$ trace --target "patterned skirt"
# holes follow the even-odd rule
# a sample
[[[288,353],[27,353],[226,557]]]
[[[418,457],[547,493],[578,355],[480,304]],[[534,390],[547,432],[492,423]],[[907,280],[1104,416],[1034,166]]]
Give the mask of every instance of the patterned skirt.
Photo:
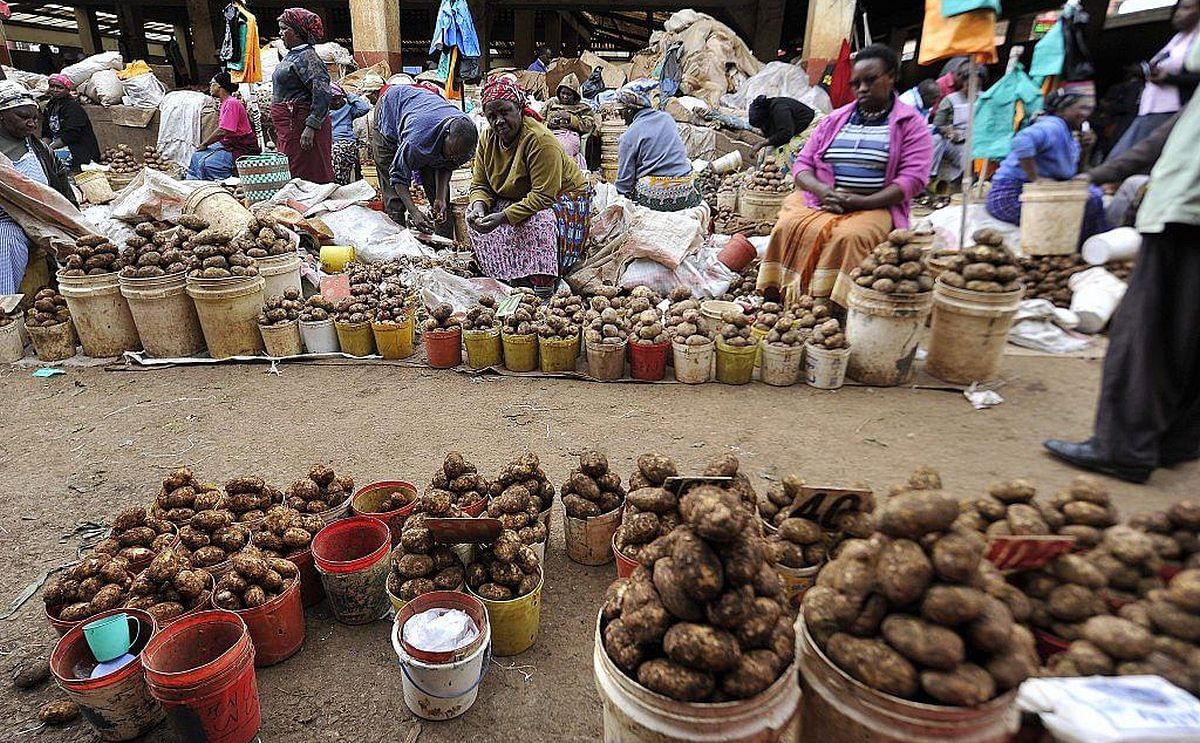
[[[656,211],[673,212],[697,206],[701,203],[702,197],[695,185],[694,175],[684,177],[644,176],[638,179],[633,197],[633,202]]]
[[[468,224],[468,231],[475,258],[486,276],[505,281],[531,276],[559,276],[579,261],[585,252],[590,226],[590,209],[593,193],[590,188],[583,192],[562,194],[552,207],[538,212],[517,225],[503,223],[489,233],[480,233]],[[502,211],[514,202],[499,199],[493,206],[492,213]]]
[[[359,147],[356,140],[333,140],[332,145],[332,163],[334,174],[334,179],[338,184],[347,185],[359,179],[360,173]]]
[[[1024,182],[1013,179],[994,179],[986,201],[986,207],[989,214],[997,219],[1019,226],[1021,219],[1021,206],[1020,197],[1024,187]],[[1081,226],[1080,243],[1092,236],[1108,230],[1109,226],[1104,210],[1102,189],[1094,185],[1089,185],[1089,198],[1085,205],[1084,219]]]

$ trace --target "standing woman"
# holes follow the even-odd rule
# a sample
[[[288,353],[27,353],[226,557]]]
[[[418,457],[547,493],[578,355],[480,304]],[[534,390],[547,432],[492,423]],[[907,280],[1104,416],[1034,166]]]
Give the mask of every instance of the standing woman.
[[[100,150],[91,122],[82,106],[71,94],[73,84],[70,78],[61,74],[50,75],[48,90],[50,99],[46,106],[41,135],[51,150],[69,149],[70,155],[70,164],[76,168],[88,163],[99,162]]]
[[[233,94],[238,88],[227,71],[221,71],[210,82],[209,94],[219,101],[218,128],[200,147],[190,160],[187,175],[188,180],[223,180],[234,175],[236,160],[241,156],[260,153],[260,148],[245,107]]]
[[[512,78],[504,76],[492,79],[482,90],[481,100],[490,128],[481,136],[475,162],[467,218],[468,230],[477,262],[487,276],[533,288],[544,297],[552,293],[556,278],[578,262],[586,246],[592,192],[574,160],[568,156],[556,137],[526,107],[524,94]]]
[[[288,52],[275,69],[272,79],[273,95],[271,118],[276,134],[278,148],[288,157],[291,176],[320,184],[333,182],[332,151],[332,125],[328,115],[331,101],[331,83],[328,71],[312,46],[324,39],[323,23],[318,15],[302,8],[288,8],[279,16],[280,36]]]

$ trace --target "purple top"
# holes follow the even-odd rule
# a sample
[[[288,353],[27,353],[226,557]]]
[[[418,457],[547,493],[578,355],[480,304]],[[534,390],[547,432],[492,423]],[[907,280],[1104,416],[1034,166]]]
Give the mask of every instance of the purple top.
[[[894,97],[892,111],[888,117],[889,156],[885,171],[885,185],[897,184],[906,198],[890,208],[894,228],[900,229],[907,228],[910,223],[911,200],[925,189],[928,182],[933,156],[933,146],[926,121],[917,110]],[[809,170],[823,183],[832,186],[835,181],[833,164],[825,161],[824,154],[855,111],[856,103],[851,103],[834,111],[820,122],[797,158],[793,167],[793,175]],[[820,202],[813,193],[804,192],[804,199],[807,206],[819,208]]]

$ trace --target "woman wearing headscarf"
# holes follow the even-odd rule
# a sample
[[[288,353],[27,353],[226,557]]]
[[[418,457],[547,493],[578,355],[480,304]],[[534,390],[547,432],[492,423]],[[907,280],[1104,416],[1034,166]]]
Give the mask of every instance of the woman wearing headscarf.
[[[753,100],[748,108],[748,124],[761,131],[766,139],[754,147],[755,154],[768,149],[774,150],[774,159],[776,163],[787,166],[789,170],[807,139],[810,127],[816,118],[816,112],[808,106],[792,98],[784,97],[769,98],[761,95]]]
[[[278,149],[288,157],[291,176],[322,184],[334,181],[332,162],[332,126],[328,116],[331,99],[331,83],[328,70],[312,46],[324,40],[324,29],[320,17],[310,11],[299,8],[288,8],[279,16],[280,36],[288,52],[275,69],[272,78],[273,101],[271,107],[271,118],[276,133]]]
[[[222,180],[233,176],[237,159],[245,155],[258,154],[260,150],[257,137],[252,128],[246,108],[240,100],[233,95],[239,86],[232,82],[229,72],[221,71],[210,82],[209,94],[219,101],[218,126],[215,132],[203,142],[191,158],[186,177],[191,180]]]
[[[502,76],[489,80],[480,97],[490,128],[481,136],[477,151],[466,218],[475,258],[486,275],[512,283],[528,285],[547,297],[552,291],[556,278],[569,270],[581,257],[586,246],[592,192],[574,160],[568,156],[557,139],[526,105],[525,95],[512,77]]]
[[[76,205],[65,164],[34,134],[38,131],[39,111],[37,103],[24,86],[14,81],[0,81],[0,175],[7,184],[20,187],[20,183],[30,181],[54,189],[72,204]],[[31,242],[25,232],[0,203],[0,294],[17,294],[29,263]]]
[[[1048,180],[1063,181],[1073,179],[1080,171],[1081,143],[1089,145],[1095,142],[1094,132],[1080,132],[1081,127],[1091,114],[1094,108],[1091,97],[1058,89],[1046,97],[1042,114],[1029,126],[1014,135],[1011,150],[993,177],[986,204],[988,212],[995,218],[1016,225],[1020,225],[1021,211],[1020,196],[1026,183]],[[1097,186],[1090,186],[1080,240],[1108,229],[1103,207],[1102,192]]]
[[[332,156],[335,181],[344,186],[360,178],[359,142],[354,127],[354,121],[367,115],[371,109],[371,103],[361,96],[346,92],[339,84],[333,84],[330,116],[332,123]]]
[[[82,106],[72,95],[73,83],[69,77],[57,73],[48,78],[48,90],[50,99],[46,106],[42,126],[42,137],[52,150],[68,150],[70,154],[70,164],[77,169],[87,163],[100,162],[100,148],[91,122]]]
[[[672,212],[700,205],[702,198],[695,184],[693,169],[676,123],[670,114],[653,109],[648,94],[628,84],[617,93],[617,102],[628,127],[620,137],[618,145],[618,171],[615,185],[618,192],[641,205],[657,211]]]
[[[925,120],[917,110],[899,100],[894,88],[899,62],[895,52],[881,45],[871,45],[859,51],[853,61],[850,83],[856,101],[835,110],[820,121],[792,168],[798,188],[784,201],[759,273],[757,288],[773,299],[783,291],[794,296],[805,293],[815,297],[831,297],[835,303],[846,307],[851,283],[848,274],[892,229],[909,227],[911,200],[926,189],[933,147]]]
[[[596,135],[595,117],[591,106],[582,101],[578,77],[572,73],[563,78],[556,91],[556,96],[549,100],[544,110],[544,116],[547,126],[557,137],[569,156],[572,156],[582,171],[587,169],[585,153],[586,138]]]

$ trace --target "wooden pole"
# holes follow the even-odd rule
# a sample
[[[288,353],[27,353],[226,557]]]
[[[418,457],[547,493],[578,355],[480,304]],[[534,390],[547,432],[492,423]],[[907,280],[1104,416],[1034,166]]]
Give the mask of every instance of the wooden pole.
[[[969,75],[968,90],[968,107],[966,129],[966,134],[963,153],[966,160],[962,182],[962,190],[963,198],[960,222],[959,243],[960,250],[965,245],[967,226],[967,216],[971,199],[971,188],[974,177],[973,143],[974,135],[974,110],[979,87],[976,58],[973,54],[968,57],[968,71]]]

